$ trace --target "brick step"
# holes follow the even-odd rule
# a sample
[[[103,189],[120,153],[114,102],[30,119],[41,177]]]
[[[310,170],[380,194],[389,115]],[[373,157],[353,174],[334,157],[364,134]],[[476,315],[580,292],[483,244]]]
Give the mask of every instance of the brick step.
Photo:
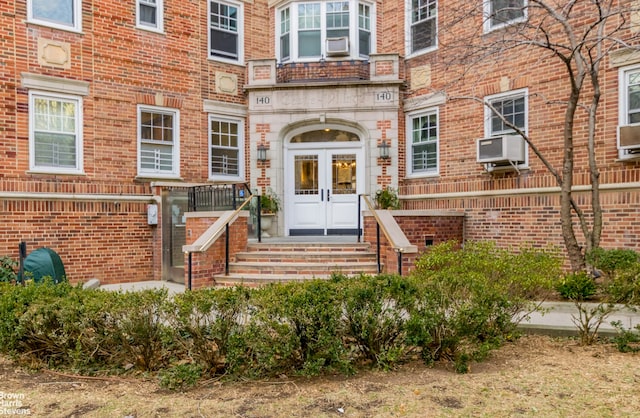
[[[248,245],[247,252],[259,252],[263,253],[284,252],[308,253],[321,252],[332,252],[336,253],[349,252],[358,252],[367,253],[371,251],[370,244],[366,243],[306,243],[249,243]]]
[[[276,251],[272,252],[243,252],[236,255],[236,262],[270,263],[307,263],[311,262],[334,263],[345,263],[372,262],[376,260],[376,254],[374,253],[359,251],[344,251],[340,252],[334,251],[320,251],[316,252],[296,251]]]
[[[215,286],[223,286],[228,287],[240,285],[244,286],[255,287],[271,283],[296,282],[317,279],[329,279],[332,274],[299,275],[283,274],[251,274],[239,273],[241,274],[218,275],[214,277]],[[356,276],[362,273],[359,272],[356,274],[345,274],[348,276]],[[361,272],[365,274],[375,274],[376,271],[367,273]]]
[[[360,274],[377,274],[376,254],[370,250],[370,245],[365,243],[308,243],[250,243],[246,251],[236,255],[236,261],[229,264],[229,275],[218,275],[213,278],[217,286],[231,286],[238,285],[255,286],[275,282],[301,281],[315,278],[324,279],[330,278],[332,273],[337,273],[349,276],[356,276]]]
[[[360,272],[365,272],[369,273],[378,271],[376,262],[343,262],[339,263],[309,262],[304,263],[300,262],[237,262],[229,264],[229,274],[264,274],[287,275],[299,275],[309,277],[316,275],[329,275],[333,272],[337,272],[347,274],[356,274]]]

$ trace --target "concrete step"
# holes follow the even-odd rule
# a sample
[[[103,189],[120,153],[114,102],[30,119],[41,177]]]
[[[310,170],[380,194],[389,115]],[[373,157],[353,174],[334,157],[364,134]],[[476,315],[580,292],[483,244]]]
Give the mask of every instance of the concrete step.
[[[342,263],[375,262],[376,258],[376,253],[357,251],[345,251],[340,252],[336,251],[319,251],[315,252],[303,251],[279,251],[267,252],[263,251],[257,252],[246,252],[237,254],[236,259],[237,262],[270,263],[302,263],[317,262],[333,264]]]
[[[377,272],[377,263],[369,261],[358,261],[354,262],[332,262],[328,263],[322,262],[240,262],[230,263],[229,270],[229,274],[262,274],[285,275],[294,275],[308,277],[315,275],[329,275],[334,272],[346,274],[357,274],[362,272],[373,273]]]
[[[235,261],[229,264],[229,275],[219,275],[214,277],[217,286],[232,286],[236,285],[257,286],[268,283],[307,280],[315,278],[326,279],[331,277],[332,273],[336,273],[354,276],[361,274],[377,274],[377,258],[375,252],[370,251],[370,245],[363,243],[306,243],[250,243],[246,252],[238,253]]]

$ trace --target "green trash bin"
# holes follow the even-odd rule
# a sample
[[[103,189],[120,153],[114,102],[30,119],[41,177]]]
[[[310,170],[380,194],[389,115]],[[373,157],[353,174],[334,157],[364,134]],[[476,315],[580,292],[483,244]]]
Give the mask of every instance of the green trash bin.
[[[51,277],[55,284],[57,284],[67,279],[63,263],[59,255],[54,250],[47,248],[40,248],[30,253],[24,260],[24,269],[25,273],[31,273],[24,278],[32,279],[37,283],[41,283],[44,277]]]

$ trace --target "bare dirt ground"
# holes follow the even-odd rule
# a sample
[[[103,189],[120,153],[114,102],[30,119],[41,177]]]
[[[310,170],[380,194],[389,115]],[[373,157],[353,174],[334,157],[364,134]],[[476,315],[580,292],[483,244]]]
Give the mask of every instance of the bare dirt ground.
[[[204,382],[194,389],[177,393],[160,389],[154,379],[132,378],[89,379],[49,372],[32,372],[17,367],[5,358],[0,358],[0,416],[18,408],[37,417],[326,417],[509,417],[518,416],[563,417],[631,417],[640,415],[640,356],[633,354],[621,354],[610,344],[582,347],[572,340],[535,336],[528,336],[493,353],[487,361],[473,365],[470,373],[465,375],[455,374],[446,364],[428,368],[419,363],[405,364],[394,372],[364,371],[353,377],[291,378],[284,377],[272,381],[236,383]]]

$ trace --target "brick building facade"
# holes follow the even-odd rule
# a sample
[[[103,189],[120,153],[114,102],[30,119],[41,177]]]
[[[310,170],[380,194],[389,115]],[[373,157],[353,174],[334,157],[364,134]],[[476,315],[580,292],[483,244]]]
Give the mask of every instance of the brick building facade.
[[[478,164],[477,139],[509,134],[491,125],[491,115],[478,99],[508,108],[554,166],[561,164],[563,107],[556,104],[567,97],[567,83],[558,60],[532,48],[477,62],[472,71],[454,62],[456,39],[477,32],[479,37],[497,37],[524,21],[535,18],[536,8],[491,11],[503,2],[478,0],[462,20],[459,6],[474,3],[442,0],[360,0],[336,1],[236,0],[184,2],[173,0],[28,0],[0,2],[0,218],[0,253],[17,258],[19,241],[26,241],[30,249],[45,246],[55,249],[62,257],[72,282],[98,278],[104,283],[169,278],[170,267],[180,267],[180,239],[184,240],[185,188],[195,184],[247,182],[256,191],[272,190],[283,202],[274,231],[279,235],[343,233],[357,227],[357,194],[370,194],[388,185],[399,188],[404,210],[452,210],[465,213],[465,239],[491,239],[504,246],[530,242],[562,246],[559,218],[559,195],[555,180],[526,146],[517,160]],[[603,246],[640,249],[640,170],[633,141],[619,145],[617,127],[636,124],[634,103],[640,70],[635,30],[625,23],[617,34],[632,47],[614,47],[602,63],[602,100],[598,116],[596,149],[601,176],[604,215]],[[576,148],[576,200],[588,204],[589,179],[585,151],[586,115],[579,113]],[[637,1],[622,1],[628,22],[637,23]],[[267,160],[257,161],[258,147],[267,148]],[[390,158],[381,158],[380,146],[389,145]],[[159,207],[157,224],[148,214]]]

